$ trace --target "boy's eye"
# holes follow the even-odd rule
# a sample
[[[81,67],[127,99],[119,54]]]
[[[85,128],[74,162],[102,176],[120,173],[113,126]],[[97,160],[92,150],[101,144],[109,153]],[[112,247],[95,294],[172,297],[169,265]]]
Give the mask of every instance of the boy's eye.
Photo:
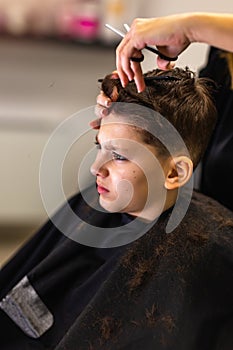
[[[111,152],[112,155],[112,159],[115,160],[125,161],[128,160],[127,158],[119,154],[114,151]],[[102,149],[101,144],[99,142],[95,141],[94,143],[95,143],[97,149],[100,150]]]
[[[113,151],[112,154],[113,159],[116,160],[120,160],[123,161],[128,159],[123,156]]]

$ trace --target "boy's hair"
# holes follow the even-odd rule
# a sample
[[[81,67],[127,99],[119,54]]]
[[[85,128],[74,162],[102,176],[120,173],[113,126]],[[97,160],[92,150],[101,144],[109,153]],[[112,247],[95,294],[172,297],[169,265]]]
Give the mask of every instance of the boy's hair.
[[[132,109],[121,107],[131,103],[149,108],[157,112],[165,118],[173,125],[180,135],[184,142],[190,154],[194,167],[198,164],[205,151],[216,122],[216,109],[214,103],[213,93],[215,89],[214,84],[210,79],[204,78],[196,78],[193,72],[187,69],[176,68],[168,71],[162,71],[157,69],[144,74],[146,89],[142,92],[138,94],[135,82],[131,82],[123,89],[119,79],[112,79],[110,75],[106,76],[102,83],[102,90],[107,96],[111,98],[117,88],[118,96],[116,102],[126,102],[128,104],[117,103],[112,104],[110,111],[120,115],[126,115],[130,114],[133,117]],[[166,154],[165,147],[149,133],[150,128],[145,128],[145,130],[139,130],[144,142],[158,146],[163,149],[163,153]],[[138,106],[138,111],[134,109],[135,115],[139,115],[144,118],[146,126],[148,114],[141,111],[149,109],[143,109]]]

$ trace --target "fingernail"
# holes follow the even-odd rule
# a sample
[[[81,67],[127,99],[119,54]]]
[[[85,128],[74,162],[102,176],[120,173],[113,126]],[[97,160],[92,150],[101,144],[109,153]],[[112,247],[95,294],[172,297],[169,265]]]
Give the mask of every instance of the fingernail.
[[[102,119],[96,119],[92,121],[89,123],[89,124],[92,129],[96,130],[100,128],[100,125],[101,121],[100,120]]]
[[[118,79],[119,77],[117,73],[113,73],[112,72],[111,79]]]
[[[110,107],[111,103],[111,102],[112,101],[109,100],[105,101],[105,105],[108,109]]]
[[[121,81],[121,84],[124,89],[126,87],[126,83],[123,81]]]

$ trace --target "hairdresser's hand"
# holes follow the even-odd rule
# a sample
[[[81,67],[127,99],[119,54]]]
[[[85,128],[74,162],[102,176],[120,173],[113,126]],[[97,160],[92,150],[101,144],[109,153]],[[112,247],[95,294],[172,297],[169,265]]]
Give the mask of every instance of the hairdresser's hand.
[[[90,122],[90,127],[91,125],[92,129],[98,129],[100,128],[101,120],[104,117],[108,115],[108,109],[111,105],[111,99],[102,92],[104,91],[101,91],[96,100],[97,103],[95,107],[95,114],[97,117],[98,118]]]
[[[142,49],[147,45],[155,45],[160,52],[170,57],[178,56],[180,53],[186,49],[190,42],[185,32],[186,15],[180,14],[182,15],[174,15],[161,18],[143,19],[135,19],[132,24],[130,30],[123,39],[117,48],[116,53],[116,60],[117,70],[123,86],[127,85],[129,81],[134,79],[139,92],[143,91],[145,89],[145,85],[140,64],[140,63],[131,61],[129,57],[140,57]],[[160,69],[170,69],[174,67],[174,63],[161,59],[158,55],[157,60],[157,64]]]
[[[116,88],[117,87],[114,87],[113,92],[111,96],[111,98],[107,96],[101,91],[96,100],[97,103],[95,107],[95,113],[97,117],[98,118],[92,121],[91,120],[90,126],[94,129],[99,129],[101,121],[102,118],[108,115],[109,111],[109,107],[110,107],[112,102],[116,101],[118,97],[118,92]],[[112,78],[114,79],[118,79],[119,77],[117,71],[113,71],[112,74]]]

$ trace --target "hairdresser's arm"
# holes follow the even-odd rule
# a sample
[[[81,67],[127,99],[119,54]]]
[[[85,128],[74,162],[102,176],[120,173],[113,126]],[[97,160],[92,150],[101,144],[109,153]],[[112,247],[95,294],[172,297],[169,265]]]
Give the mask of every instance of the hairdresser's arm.
[[[139,91],[142,91],[145,87],[144,81],[142,76],[140,63],[130,61],[130,57],[140,55],[140,51],[147,45],[154,45],[164,54],[171,57],[179,55],[182,52],[193,42],[200,42],[229,51],[233,51],[233,14],[201,13],[187,13],[164,17],[147,19],[135,19],[132,24],[130,30],[119,45],[116,52],[117,70],[123,86],[127,85],[128,81],[134,79]],[[158,56],[157,63],[159,68],[164,69],[171,68],[170,62],[162,60]]]

